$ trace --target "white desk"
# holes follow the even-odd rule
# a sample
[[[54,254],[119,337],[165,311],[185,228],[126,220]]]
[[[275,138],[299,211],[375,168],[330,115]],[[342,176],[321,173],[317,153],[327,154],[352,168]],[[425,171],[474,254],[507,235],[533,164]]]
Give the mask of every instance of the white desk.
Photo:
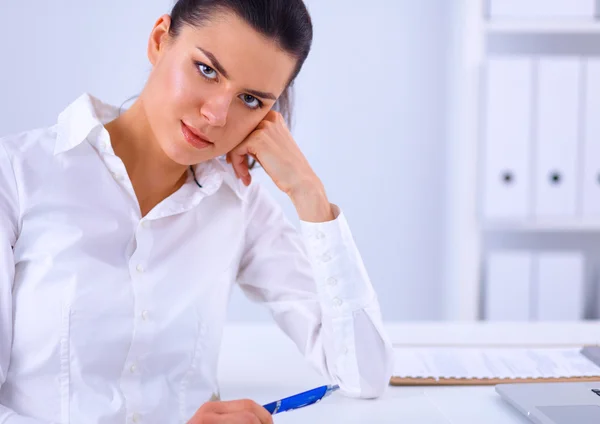
[[[276,416],[276,424],[317,423],[357,423],[481,424],[527,424],[528,422],[502,401],[496,394],[493,387],[390,387],[382,398],[372,401],[350,399],[335,395],[314,406]],[[324,384],[323,379],[308,366],[293,344],[273,325],[231,325],[225,329],[219,373],[223,400],[250,398],[262,404]],[[388,332],[394,343],[405,345],[418,344],[450,344],[471,345],[475,344],[522,345],[576,345],[600,343],[600,323],[556,324],[471,324],[421,323],[388,325]]]

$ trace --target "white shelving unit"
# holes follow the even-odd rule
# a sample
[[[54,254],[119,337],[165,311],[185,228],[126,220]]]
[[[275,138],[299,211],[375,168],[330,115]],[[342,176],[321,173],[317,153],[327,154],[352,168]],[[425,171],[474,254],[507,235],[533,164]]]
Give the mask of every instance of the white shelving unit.
[[[491,21],[485,16],[486,0],[457,0],[456,33],[451,54],[459,59],[452,72],[450,87],[450,110],[448,123],[450,138],[448,180],[448,235],[446,249],[447,255],[444,303],[447,307],[445,315],[448,320],[476,321],[482,318],[482,269],[486,239],[503,233],[522,234],[532,237],[542,234],[589,233],[600,234],[600,220],[556,219],[483,222],[479,213],[480,206],[481,178],[480,139],[482,70],[488,53],[488,42],[491,37],[505,36],[514,37],[546,36],[593,35],[600,37],[600,20],[578,21],[571,19],[536,22],[531,20],[507,21]]]
[[[482,224],[482,229],[486,232],[515,232],[515,231],[532,233],[553,232],[589,232],[600,233],[600,221],[580,220],[573,219],[571,220],[560,220],[542,219],[535,220],[522,220],[488,221]]]
[[[575,22],[571,20],[566,22],[556,21],[533,22],[531,21],[517,21],[493,22],[485,21],[483,25],[486,33],[491,34],[565,34],[573,33],[580,34],[600,33],[600,22],[589,21]]]

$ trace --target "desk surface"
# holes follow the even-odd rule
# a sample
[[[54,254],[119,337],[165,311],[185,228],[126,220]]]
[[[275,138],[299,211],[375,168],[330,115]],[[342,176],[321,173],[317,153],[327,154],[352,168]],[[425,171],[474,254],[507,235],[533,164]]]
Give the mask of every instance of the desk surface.
[[[375,422],[379,423],[462,424],[525,424],[529,423],[496,395],[493,387],[390,387],[383,397],[374,401],[350,399],[335,395],[314,406],[277,416],[275,422],[279,424],[344,422],[350,424]],[[250,398],[262,404],[321,385],[324,381],[304,360],[295,347],[277,328],[271,325],[230,325],[225,329],[219,372],[222,399]],[[455,323],[418,323],[414,324],[393,324],[387,325],[389,335],[395,345],[486,345],[563,346],[600,343],[600,325],[596,323],[483,323],[479,324]]]

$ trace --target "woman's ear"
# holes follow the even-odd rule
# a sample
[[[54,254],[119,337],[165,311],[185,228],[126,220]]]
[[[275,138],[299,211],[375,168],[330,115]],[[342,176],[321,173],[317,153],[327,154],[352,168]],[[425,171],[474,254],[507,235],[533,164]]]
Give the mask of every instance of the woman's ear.
[[[171,17],[167,14],[160,17],[155,24],[150,36],[148,44],[148,58],[152,65],[156,65],[160,56],[165,49],[169,34],[169,30],[171,23]]]

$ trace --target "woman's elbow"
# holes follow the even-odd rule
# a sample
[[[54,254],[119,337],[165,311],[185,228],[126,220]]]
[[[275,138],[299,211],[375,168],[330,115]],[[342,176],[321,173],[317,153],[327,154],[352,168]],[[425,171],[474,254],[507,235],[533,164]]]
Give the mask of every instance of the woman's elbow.
[[[391,377],[391,372],[380,375],[373,375],[366,379],[361,379],[361,390],[360,397],[364,399],[375,399],[381,397],[385,392],[389,386],[390,381]]]
[[[375,399],[381,397],[385,392],[389,386],[393,371],[393,350],[391,346],[387,346],[383,353],[382,357],[378,358],[374,357],[372,365],[369,370],[362,370],[361,375],[360,384],[361,388],[360,393],[360,397],[364,399]]]

